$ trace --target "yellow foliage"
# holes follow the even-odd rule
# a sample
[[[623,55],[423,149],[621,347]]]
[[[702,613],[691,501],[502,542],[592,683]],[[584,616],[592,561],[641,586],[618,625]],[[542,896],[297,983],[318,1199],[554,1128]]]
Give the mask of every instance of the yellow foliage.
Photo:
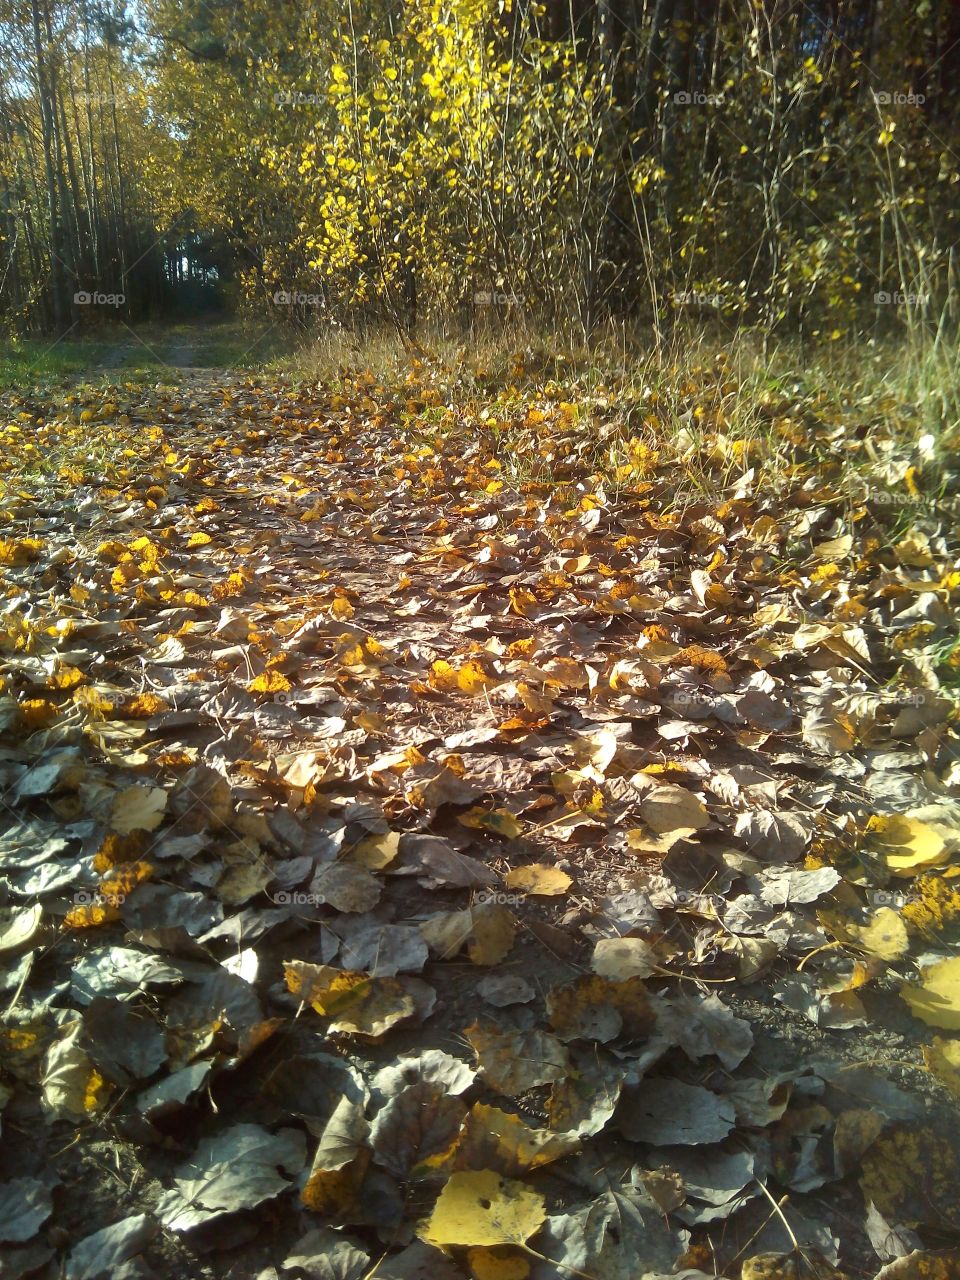
[[[0,539],[0,565],[12,567],[20,567],[35,561],[43,550],[43,543],[39,540],[31,538],[26,538],[18,540]]]
[[[247,690],[253,693],[276,694],[290,691],[292,686],[288,678],[281,672],[275,669],[268,669],[247,684]]]

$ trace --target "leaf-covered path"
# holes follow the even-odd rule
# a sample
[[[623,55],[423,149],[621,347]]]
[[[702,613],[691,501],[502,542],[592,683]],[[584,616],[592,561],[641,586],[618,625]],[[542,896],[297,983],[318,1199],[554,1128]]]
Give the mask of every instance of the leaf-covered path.
[[[960,1233],[960,1041],[960,959],[955,958],[958,755],[955,725],[957,552],[955,524],[917,488],[917,468],[878,470],[859,499],[819,478],[813,448],[833,427],[814,418],[798,444],[789,404],[776,407],[794,459],[779,488],[753,490],[748,456],[716,429],[700,445],[701,497],[678,492],[679,462],[660,451],[655,418],[627,431],[611,400],[576,406],[554,388],[477,400],[420,370],[393,388],[364,375],[331,389],[184,372],[178,385],[5,396],[2,660],[3,1101],[4,1276],[135,1277],[626,1280],[649,1274],[794,1275],[799,1245],[801,1270],[914,1277],[930,1260],[890,1263],[898,1254],[956,1246]],[[909,493],[895,521],[879,492]]]

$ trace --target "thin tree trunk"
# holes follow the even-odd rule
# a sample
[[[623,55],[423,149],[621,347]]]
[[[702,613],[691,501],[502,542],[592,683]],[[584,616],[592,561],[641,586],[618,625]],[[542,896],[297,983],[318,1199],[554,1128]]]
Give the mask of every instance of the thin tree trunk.
[[[56,330],[60,332],[66,327],[67,319],[63,249],[63,238],[58,197],[58,178],[54,161],[55,132],[54,127],[54,114],[49,91],[43,35],[44,23],[41,18],[39,0],[31,0],[31,10],[35,63],[35,72],[40,112],[50,240],[50,291],[53,321]]]

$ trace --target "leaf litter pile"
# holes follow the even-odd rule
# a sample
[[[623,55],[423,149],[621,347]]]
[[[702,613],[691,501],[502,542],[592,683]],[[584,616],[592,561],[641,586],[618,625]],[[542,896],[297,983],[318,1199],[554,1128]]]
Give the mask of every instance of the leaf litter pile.
[[[767,438],[737,441],[726,431],[722,380],[689,378],[684,429],[668,437],[656,396],[628,413],[603,391],[571,401],[555,386],[471,398],[422,364],[394,388],[363,375],[331,387],[187,374],[181,386],[5,395],[2,563],[2,1036],[0,1229],[3,1277],[243,1277],[330,1280],[627,1280],[647,1276],[950,1278],[960,1269],[960,911],[958,553],[954,499],[930,497],[929,441],[901,445],[858,408],[852,426],[814,404],[771,400]]]

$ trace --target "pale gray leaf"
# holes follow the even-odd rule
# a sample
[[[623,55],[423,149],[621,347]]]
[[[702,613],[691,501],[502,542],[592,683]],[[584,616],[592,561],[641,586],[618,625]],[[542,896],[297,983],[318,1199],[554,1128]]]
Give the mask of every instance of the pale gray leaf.
[[[625,1092],[617,1113],[619,1129],[628,1139],[653,1145],[691,1145],[721,1141],[735,1125],[735,1110],[732,1103],[707,1089],[672,1079],[644,1079],[636,1088]]]
[[[30,1240],[49,1217],[52,1211],[51,1191],[49,1185],[40,1179],[24,1177],[0,1184],[0,1241],[18,1243]]]

